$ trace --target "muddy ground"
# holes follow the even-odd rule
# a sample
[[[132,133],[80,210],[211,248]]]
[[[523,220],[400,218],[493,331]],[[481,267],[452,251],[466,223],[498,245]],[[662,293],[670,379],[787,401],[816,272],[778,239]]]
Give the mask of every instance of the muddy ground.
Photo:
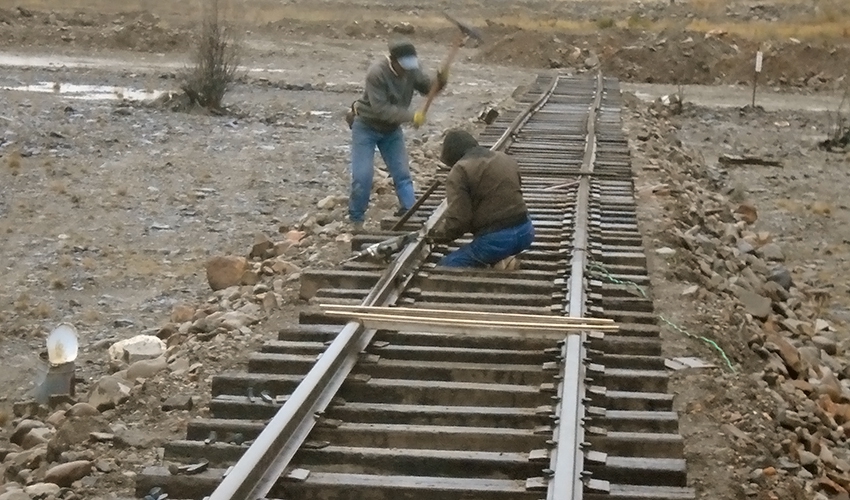
[[[488,106],[509,107],[511,94],[541,71],[602,72],[631,84],[662,83],[672,87],[628,87],[643,96],[668,93],[682,83],[715,86],[685,87],[682,113],[652,112],[648,102],[630,98],[623,116],[634,152],[636,178],[659,312],[692,334],[718,341],[736,370],[725,369],[718,352],[670,327],[665,332],[668,354],[700,356],[718,367],[674,374],[692,482],[700,498],[814,498],[815,489],[838,499],[840,491],[817,487],[801,468],[781,467],[780,459],[797,460],[796,451],[769,446],[786,438],[777,424],[776,407],[763,386],[767,361],[747,345],[751,330],[774,327],[734,313],[741,307],[721,299],[686,272],[689,260],[669,234],[685,216],[671,186],[692,175],[707,191],[758,209],[751,230],[782,246],[784,264],[801,288],[822,290],[814,318],[828,322],[836,359],[843,364],[848,314],[847,154],[823,151],[816,144],[829,135],[842,94],[850,53],[846,37],[850,16],[843,2],[615,2],[498,2],[436,5],[321,2],[307,10],[294,3],[246,2],[239,8],[245,72],[226,100],[227,114],[175,111],[163,96],[154,105],[134,100],[179,90],[197,10],[155,0],[126,2],[24,0],[0,9],[0,252],[4,269],[0,292],[2,437],[8,440],[20,416],[49,416],[18,405],[32,388],[46,334],[61,321],[73,323],[81,335],[77,393],[82,402],[104,376],[128,367],[109,360],[108,346],[141,333],[166,337],[169,367],[132,386],[128,401],[103,412],[95,429],[115,435],[112,442],[70,444],[58,460],[96,459],[96,472],[71,485],[78,498],[130,497],[135,473],[158,460],[157,449],[165,439],[184,437],[187,420],[204,414],[212,373],[240,366],[248,353],[306,305],[297,298],[298,270],[332,266],[346,255],[347,130],[342,111],[357,96],[367,64],[380,55],[392,30],[410,30],[427,67],[437,67],[453,34],[439,14],[448,5],[482,30],[485,41],[462,48],[448,91],[435,103],[427,126],[407,134],[417,184],[427,184],[441,132],[450,127],[484,128],[475,118]],[[211,294],[204,266],[212,255],[248,255],[259,233],[274,241],[300,237],[304,237],[282,256],[291,267],[259,283],[274,291],[276,306],[263,303],[262,320],[234,333],[167,337],[181,311],[218,311],[228,299]],[[756,48],[765,50],[763,109],[740,110],[747,88],[719,86],[749,83]],[[37,483],[45,470],[5,463],[0,495],[16,481]],[[370,225],[397,208],[391,188],[380,182],[370,214]],[[775,159],[782,166],[726,165],[719,162],[723,154]],[[190,410],[162,410],[162,402],[175,394],[196,398]],[[702,173],[676,171],[682,163],[668,154],[670,148],[681,148]],[[653,250],[675,246],[679,257],[663,258]],[[732,424],[756,443],[729,434]],[[2,444],[3,456],[18,449]]]

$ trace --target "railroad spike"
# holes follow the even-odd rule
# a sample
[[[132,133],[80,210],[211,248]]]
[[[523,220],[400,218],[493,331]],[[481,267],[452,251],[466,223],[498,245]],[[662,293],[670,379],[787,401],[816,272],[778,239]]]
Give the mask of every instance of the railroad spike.
[[[261,392],[261,398],[264,402],[269,403],[274,403],[275,399],[269,393],[269,392],[265,390]]]

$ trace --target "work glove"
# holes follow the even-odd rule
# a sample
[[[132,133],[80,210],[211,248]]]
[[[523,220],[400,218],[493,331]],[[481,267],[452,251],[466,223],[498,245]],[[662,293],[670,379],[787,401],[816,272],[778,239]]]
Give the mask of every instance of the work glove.
[[[415,112],[413,119],[413,124],[415,128],[418,128],[422,126],[425,122],[425,114],[420,110]]]
[[[438,70],[437,74],[438,92],[444,89],[448,82],[449,72],[448,68],[445,68]]]

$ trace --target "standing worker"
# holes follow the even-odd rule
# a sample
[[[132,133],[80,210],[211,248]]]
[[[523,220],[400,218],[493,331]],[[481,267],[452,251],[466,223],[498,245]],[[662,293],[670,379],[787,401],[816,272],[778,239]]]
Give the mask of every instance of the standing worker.
[[[378,148],[392,178],[400,206],[398,213],[404,213],[415,204],[415,196],[401,124],[412,123],[417,128],[425,123],[425,115],[420,111],[413,112],[409,109],[414,90],[425,96],[431,89],[433,81],[421,71],[414,45],[409,40],[400,39],[389,42],[389,55],[373,64],[368,71],[363,96],[352,105],[352,112],[349,116],[352,133],[351,156],[351,185],[349,201],[349,218],[355,232],[362,231],[373,183],[375,147]],[[447,82],[447,72],[441,70],[437,75],[437,91],[443,90]]]
[[[473,240],[440,260],[439,265],[451,267],[489,267],[512,270],[519,266],[515,256],[530,247],[533,242],[535,234],[521,191],[521,182],[518,163],[511,157],[501,152],[495,152],[480,146],[473,136],[462,130],[452,130],[447,133],[442,148],[441,161],[451,168],[446,180],[447,209],[444,216],[428,237],[434,244],[451,242],[467,233],[473,233]]]

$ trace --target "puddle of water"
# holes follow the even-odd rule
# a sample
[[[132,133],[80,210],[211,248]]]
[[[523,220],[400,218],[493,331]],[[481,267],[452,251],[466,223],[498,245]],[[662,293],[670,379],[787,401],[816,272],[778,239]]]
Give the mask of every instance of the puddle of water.
[[[164,93],[156,89],[152,91],[110,86],[69,84],[50,82],[40,82],[34,85],[14,86],[2,86],[0,90],[27,92],[50,93],[60,94],[67,98],[81,100],[119,100],[146,101],[155,99]]]
[[[131,64],[126,61],[112,58],[100,58],[72,57],[55,55],[47,56],[26,56],[4,53],[0,52],[0,67],[55,69],[65,68],[72,69],[76,68],[137,69],[160,70],[166,69],[179,70],[186,68],[186,63],[179,61],[168,61],[164,60],[154,61],[139,60]],[[299,69],[251,67],[244,69],[250,73],[292,74],[297,75],[301,73]]]
[[[22,56],[7,54],[0,54],[0,66],[9,67],[38,67],[42,68],[59,67],[67,67],[71,68],[88,67],[98,64],[108,66],[116,65],[119,61],[104,59],[100,60],[88,58],[51,57],[39,56]]]

